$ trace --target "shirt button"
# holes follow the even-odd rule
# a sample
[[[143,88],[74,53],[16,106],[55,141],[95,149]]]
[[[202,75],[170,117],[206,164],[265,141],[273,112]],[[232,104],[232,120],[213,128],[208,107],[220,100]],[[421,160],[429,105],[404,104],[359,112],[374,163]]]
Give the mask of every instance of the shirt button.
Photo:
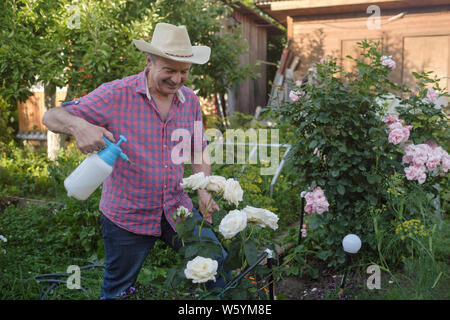
[[[164,188],[167,188],[167,185],[164,185]]]
[[[164,165],[164,168],[168,168],[168,165]]]

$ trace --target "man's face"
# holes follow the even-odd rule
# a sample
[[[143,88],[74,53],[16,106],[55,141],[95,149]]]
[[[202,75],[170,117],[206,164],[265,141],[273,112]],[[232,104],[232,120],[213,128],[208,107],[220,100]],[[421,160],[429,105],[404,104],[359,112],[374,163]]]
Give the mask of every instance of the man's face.
[[[182,87],[186,81],[188,77],[191,65],[191,64],[171,60],[161,57],[156,57],[155,61],[151,61],[148,57],[147,60],[147,64],[149,68],[149,84],[151,88],[155,90],[160,94],[165,96],[167,95],[176,93],[178,89]]]

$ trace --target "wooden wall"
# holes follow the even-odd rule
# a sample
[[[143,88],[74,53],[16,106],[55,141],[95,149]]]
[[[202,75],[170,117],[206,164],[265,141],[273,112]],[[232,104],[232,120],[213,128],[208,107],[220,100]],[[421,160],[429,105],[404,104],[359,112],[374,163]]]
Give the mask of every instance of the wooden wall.
[[[41,87],[32,89],[33,94],[27,101],[18,103],[18,111],[19,131],[46,131],[47,129],[42,123],[42,117],[45,112],[44,97],[44,91]],[[64,90],[58,90],[56,94],[56,105],[60,106],[62,102],[65,98],[67,92]]]
[[[234,91],[235,105],[234,110],[237,111],[250,114],[254,114],[257,106],[265,106],[267,99],[267,91],[266,84],[267,80],[266,69],[266,64],[261,64],[256,71],[261,74],[258,79],[250,79],[244,82],[241,82]],[[239,12],[234,12],[235,19],[242,23],[241,24],[243,37],[248,41],[249,47],[249,53],[242,55],[240,61],[243,66],[251,63],[255,63],[257,60],[266,61],[267,53],[267,28],[263,27],[258,27],[252,19]]]
[[[434,71],[438,77],[442,77],[440,85],[450,91],[450,20],[450,11],[449,6],[440,6],[442,7],[412,9],[408,8],[391,11],[381,9],[381,28],[370,30],[366,25],[369,14],[364,13],[356,14],[326,15],[303,17],[292,17],[288,23],[288,35],[293,41],[293,49],[302,57],[299,67],[295,73],[296,78],[301,79],[313,62],[317,62],[328,54],[341,58],[341,62],[346,70],[350,70],[353,66],[344,56],[349,55],[354,57],[359,54],[355,43],[365,38],[381,41],[383,50],[393,57],[397,64],[397,68],[391,73],[391,80],[397,83],[414,84],[411,72],[416,71]],[[407,11],[406,15],[402,18],[391,21],[387,20],[403,11]]]

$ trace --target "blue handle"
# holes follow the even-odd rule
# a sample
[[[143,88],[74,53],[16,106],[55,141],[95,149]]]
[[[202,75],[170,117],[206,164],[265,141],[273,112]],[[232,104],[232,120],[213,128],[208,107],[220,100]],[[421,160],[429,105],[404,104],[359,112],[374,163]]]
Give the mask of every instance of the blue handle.
[[[120,135],[120,140],[115,144],[105,137],[103,137],[104,140],[106,144],[106,146],[103,150],[98,153],[101,158],[107,163],[112,166],[114,165],[115,160],[118,155],[123,159],[127,161],[129,161],[127,155],[123,153],[120,147],[119,147],[121,143],[125,141],[126,143],[127,139],[124,136]]]

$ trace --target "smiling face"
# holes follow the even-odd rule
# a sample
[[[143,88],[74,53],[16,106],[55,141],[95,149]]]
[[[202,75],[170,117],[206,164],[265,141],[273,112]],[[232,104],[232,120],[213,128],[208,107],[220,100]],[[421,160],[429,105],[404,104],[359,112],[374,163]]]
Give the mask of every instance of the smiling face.
[[[190,70],[191,64],[187,63],[174,61],[161,57],[153,56],[153,58],[147,56],[147,65],[149,69],[148,78],[149,89],[151,93],[167,97],[168,95],[175,94],[184,84],[187,80]]]

